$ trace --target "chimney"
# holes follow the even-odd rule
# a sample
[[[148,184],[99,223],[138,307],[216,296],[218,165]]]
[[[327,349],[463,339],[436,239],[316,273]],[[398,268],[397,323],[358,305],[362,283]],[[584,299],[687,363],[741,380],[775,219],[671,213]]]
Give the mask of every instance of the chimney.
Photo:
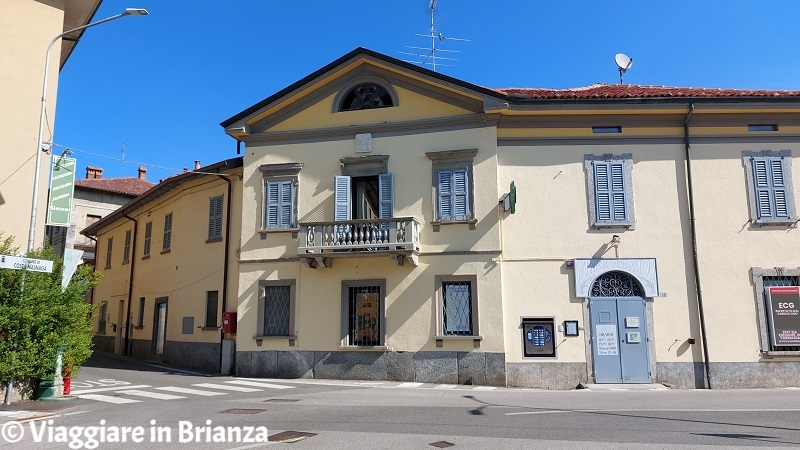
[[[101,179],[102,175],[103,169],[99,167],[90,166],[86,166],[86,179]]]
[[[195,160],[194,163],[194,170],[199,170],[200,168],[200,162],[199,160]]]
[[[146,180],[146,174],[147,170],[145,167],[141,166],[138,169],[138,178],[141,180]]]
[[[188,172],[188,168],[184,167],[186,168],[183,168],[183,173],[187,173]]]

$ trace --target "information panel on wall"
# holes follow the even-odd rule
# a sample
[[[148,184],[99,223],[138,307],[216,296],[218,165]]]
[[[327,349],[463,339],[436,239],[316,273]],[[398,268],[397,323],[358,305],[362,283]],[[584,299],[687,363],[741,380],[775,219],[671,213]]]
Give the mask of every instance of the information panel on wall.
[[[787,286],[783,287],[769,287],[767,291],[770,323],[771,327],[773,344],[775,346],[800,346],[800,287],[794,286]]]

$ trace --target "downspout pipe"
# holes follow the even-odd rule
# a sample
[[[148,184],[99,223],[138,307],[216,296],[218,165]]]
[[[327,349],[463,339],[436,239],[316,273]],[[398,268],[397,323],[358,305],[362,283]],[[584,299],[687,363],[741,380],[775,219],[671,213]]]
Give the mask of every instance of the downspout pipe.
[[[123,217],[132,221],[134,225],[131,242],[131,253],[129,282],[127,312],[125,324],[124,348],[123,353],[126,356],[130,356],[129,337],[131,326],[131,309],[134,273],[136,258],[135,252],[136,246],[136,240],[138,224],[136,220],[124,213],[123,212]]]
[[[221,313],[226,313],[228,292],[229,262],[229,253],[231,228],[232,190],[232,184],[227,175],[215,174],[227,183],[226,216],[224,252],[223,282],[222,303]],[[224,356],[223,351],[223,344],[225,335],[220,326],[220,373],[222,368],[222,361]]]
[[[708,346],[701,284],[699,268],[698,255],[696,223],[694,205],[691,149],[689,127],[689,121],[693,114],[694,110],[694,104],[690,102],[688,111],[684,121],[684,136],[687,186],[690,226],[692,241],[692,250],[697,301],[700,325],[702,347],[703,349],[703,362],[704,372],[707,389],[712,389],[709,365],[709,361]]]

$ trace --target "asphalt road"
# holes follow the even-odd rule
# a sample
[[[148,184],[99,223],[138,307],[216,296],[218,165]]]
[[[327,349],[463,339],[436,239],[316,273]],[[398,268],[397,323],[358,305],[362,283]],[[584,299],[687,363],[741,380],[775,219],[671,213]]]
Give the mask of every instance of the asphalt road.
[[[428,449],[455,448],[590,448],[594,449],[800,447],[800,388],[751,390],[596,390],[552,391],[412,383],[321,380],[244,379],[176,371],[123,358],[97,356],[92,359],[72,385],[78,400],[56,404],[28,403],[0,409],[0,448],[92,448],[97,440],[100,448],[255,448],[276,444],[298,448]],[[268,436],[274,442],[262,443]]]

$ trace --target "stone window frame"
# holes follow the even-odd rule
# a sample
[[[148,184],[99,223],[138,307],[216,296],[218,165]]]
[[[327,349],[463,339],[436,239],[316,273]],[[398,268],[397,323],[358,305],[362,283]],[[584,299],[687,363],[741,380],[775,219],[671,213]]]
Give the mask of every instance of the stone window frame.
[[[752,225],[758,227],[766,225],[785,226],[797,226],[798,218],[795,202],[795,196],[793,187],[792,168],[792,159],[791,150],[785,149],[782,150],[742,151],[742,158],[745,169],[748,194],[750,221]],[[788,218],[784,218],[766,219],[758,217],[757,204],[755,189],[755,183],[752,163],[754,158],[782,158],[784,161],[784,182],[786,187]]]
[[[258,231],[264,239],[267,233],[284,232],[291,232],[294,239],[300,230],[299,223],[298,207],[299,177],[299,173],[303,167],[303,162],[291,162],[293,163],[269,164],[264,164],[258,167],[262,174],[261,190],[262,190],[261,202],[260,227]],[[292,215],[291,226],[279,228],[268,228],[267,223],[267,211],[268,193],[267,189],[268,183],[284,182],[285,181],[292,181]]]
[[[387,291],[386,286],[386,279],[365,279],[361,280],[342,280],[341,285],[341,330],[340,349],[357,350],[388,350],[386,343],[387,338],[386,333],[386,295]],[[354,345],[349,343],[349,287],[364,287],[366,286],[375,286],[379,287],[380,309],[379,330],[380,328],[379,345],[371,346]]]
[[[296,313],[296,279],[286,279],[282,280],[260,280],[258,287],[257,326],[256,334],[253,338],[258,344],[265,339],[285,339],[289,341],[289,345],[293,346],[296,339],[295,317]],[[265,293],[267,287],[289,287],[289,307],[288,328],[289,334],[285,336],[263,335],[264,325],[264,318],[266,297]]]
[[[433,220],[430,222],[433,226],[433,231],[438,232],[441,225],[456,224],[469,224],[472,231],[477,223],[475,205],[474,159],[479,149],[473,148],[471,149],[449,150],[443,151],[425,152],[426,156],[432,161],[432,190]],[[441,170],[466,169],[467,173],[467,187],[469,214],[469,218],[465,220],[441,220],[439,200],[439,188],[438,175]]]
[[[381,87],[387,91],[392,101],[392,105],[383,107],[378,109],[395,107],[399,106],[399,98],[391,83],[377,76],[365,75],[349,80],[338,92],[334,98],[332,106],[332,112],[335,113],[355,111],[363,111],[363,109],[359,110],[341,109],[344,98],[350,94],[352,90],[358,86],[366,84],[373,84]]]
[[[435,281],[435,301],[436,309],[435,313],[436,329],[436,334],[433,338],[438,341],[445,340],[456,340],[460,339],[478,341],[484,339],[480,333],[480,321],[478,295],[478,279],[476,274],[467,274],[465,275],[437,275],[434,277]],[[470,282],[470,311],[472,326],[471,335],[461,335],[445,334],[444,329],[444,305],[443,284],[447,282]]]
[[[588,200],[588,210],[590,227],[594,229],[611,228],[623,228],[631,230],[635,229],[635,214],[632,173],[633,167],[633,158],[632,153],[625,153],[621,154],[606,154],[600,155],[588,154],[584,155],[584,169],[586,173]],[[627,219],[623,221],[601,222],[597,220],[597,210],[595,188],[594,162],[623,162],[623,172],[625,187],[625,195],[627,214]]]
[[[767,315],[766,300],[764,292],[763,277],[800,277],[800,268],[790,268],[776,267],[771,269],[767,269],[759,267],[751,267],[752,284],[754,285],[759,333],[760,352],[763,357],[768,358],[786,356],[796,357],[800,355],[800,351],[792,351],[770,350],[771,346],[771,342],[769,330],[769,319]]]

